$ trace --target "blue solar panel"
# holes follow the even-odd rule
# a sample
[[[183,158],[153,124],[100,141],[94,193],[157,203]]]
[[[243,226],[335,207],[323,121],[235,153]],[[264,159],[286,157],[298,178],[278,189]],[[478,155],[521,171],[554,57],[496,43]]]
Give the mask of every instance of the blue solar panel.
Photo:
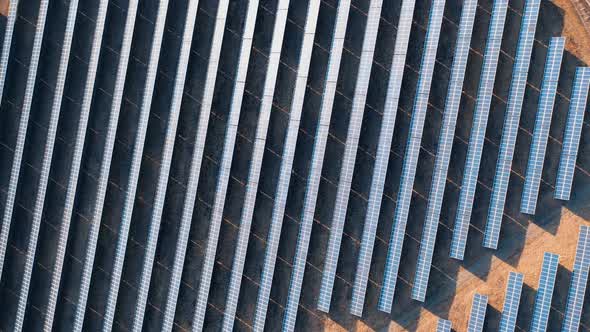
[[[544,76],[539,100],[539,104],[530,151],[520,209],[522,213],[535,214],[537,200],[542,174],[543,164],[545,156],[555,98],[565,43],[565,38],[561,37],[553,37],[550,42],[548,53],[544,71]]]
[[[579,67],[576,71],[568,116],[566,125],[560,162],[557,177],[557,181],[554,195],[556,199],[569,200],[572,186],[576,160],[577,158],[583,123],[590,83],[590,68],[584,67]]]
[[[251,223],[254,210],[266,139],[280,58],[289,5],[289,0],[280,0],[277,7],[268,64],[264,86],[263,96],[261,102],[252,155],[248,176],[244,201],[240,219],[240,225],[236,244],[229,289],[232,294],[228,301],[232,302],[234,297],[236,302],[239,291],[250,232]],[[205,257],[194,317],[193,329],[201,331],[204,321],[208,296],[215,259],[216,250],[219,233],[219,226],[211,224],[209,233]],[[224,323],[233,325],[233,319],[228,318]]]
[[[467,330],[469,332],[482,332],[485,318],[488,300],[487,296],[476,293],[474,296]]]
[[[436,332],[451,332],[452,325],[450,321],[448,320],[443,319],[439,319],[438,321],[437,328]]]
[[[216,189],[210,227],[218,233],[221,223],[233,155],[245,84],[256,18],[258,10],[258,0],[249,1],[240,48],[240,56],[235,76],[235,81],[232,93],[230,111],[226,129],[222,156]],[[171,331],[174,323],[174,318],[186,253],[192,218],[192,214],[195,197],[193,194],[191,203],[186,203],[181,220],[178,242],[176,247],[170,279],[170,284],[165,306],[162,331]],[[219,6],[218,13],[227,11],[227,6],[224,2],[223,9]],[[218,22],[219,28],[224,28],[225,22]],[[215,38],[221,43],[218,33]],[[207,73],[215,74],[215,70]]]
[[[13,0],[8,2],[9,6],[8,8],[8,12],[3,41],[2,52],[0,56],[0,101],[2,100],[3,92],[7,70],[9,57],[11,49],[13,33],[14,33],[14,28],[17,16],[17,11],[19,0]],[[2,262],[0,261],[0,267]]]
[[[540,5],[541,0],[531,0],[526,2],[522,22],[510,89],[504,121],[504,125],[494,180],[483,244],[487,248],[496,249],[498,242],[511,169],[519,123],[531,56]]]
[[[570,286],[564,318],[562,329],[563,332],[577,332],[580,324],[586,289],[588,283],[588,279],[590,267],[590,226],[581,226],[579,236]]]
[[[481,76],[477,96],[473,122],[469,141],[467,154],[456,217],[450,253],[450,257],[461,260],[463,259],[467,238],[477,182],[490,106],[494,85],[508,4],[508,0],[496,0],[493,7],[484,56]]]
[[[17,189],[27,133],[28,124],[37,74],[37,70],[41,49],[45,25],[48,4],[48,0],[42,0],[40,4],[33,44],[31,59],[29,64],[24,97],[20,112],[21,112],[18,126],[17,139],[15,144],[9,182],[4,209],[2,224],[2,230],[0,236],[0,277],[2,273],[8,238],[14,207],[16,197]],[[3,67],[3,76],[7,68]],[[7,26],[7,30],[13,28]],[[7,58],[10,54],[6,53]]]
[[[291,287],[300,288],[303,279],[304,263],[299,257],[306,258],[316,204],[329,128],[339,71],[350,6],[350,0],[339,1],[333,32],[333,36],[327,68],[324,92],[320,109],[320,115],[313,150],[311,163],[300,226],[301,228],[299,233],[295,256],[299,258],[295,260],[299,274],[292,276]],[[272,282],[280,232],[278,228],[273,227],[269,233],[273,234],[272,240],[267,241],[272,248],[266,251],[265,259],[258,296],[254,320],[254,329],[259,330],[263,328],[266,317]],[[274,213],[279,207],[275,205],[273,212],[273,217],[282,218],[282,214]]]
[[[552,298],[559,261],[559,256],[553,253],[545,252],[539,282],[534,308],[530,331],[533,332],[542,332],[546,331],[551,307]]]
[[[390,239],[385,269],[383,285],[380,295],[378,309],[390,313],[393,300],[408,216],[411,200],[414,181],[419,155],[424,124],[428,107],[428,102],[440,33],[445,4],[445,0],[433,0],[430,11],[430,15],[417,89],[414,104],[400,183],[400,187],[397,197],[397,204],[394,219],[394,224]],[[358,276],[355,280],[351,307],[360,314],[364,302],[365,288],[357,284]],[[369,266],[366,266],[367,272],[356,272],[368,276]],[[362,281],[365,286],[366,281]]]
[[[70,55],[78,4],[78,0],[72,0],[69,4],[60,60],[53,97],[50,116],[37,192],[35,198],[35,203],[33,211],[33,219],[27,247],[27,252],[16,317],[15,326],[15,330],[22,330],[24,322],[29,290],[41,224],[45,199],[56,136],[58,122],[60,115],[61,106]],[[40,18],[44,21],[39,22],[39,39],[34,41],[40,46],[42,38],[45,17],[47,14],[47,2],[41,2]],[[49,331],[53,322],[46,317],[45,321],[49,326]],[[57,293],[59,286],[50,289],[50,292]]]
[[[357,265],[356,289],[360,290],[360,298],[364,298],[369,269],[371,261],[378,221],[389,158],[404,70],[415,2],[414,0],[405,0],[402,4],[393,54],[390,70],[390,74],[382,119],[376,158],[372,176],[369,200],[366,213],[359,257]],[[324,271],[318,304],[319,309],[327,312],[329,308],[336,271],[340,242],[340,236],[337,242],[331,242],[328,250],[327,261]],[[336,212],[341,223],[343,223],[347,207]],[[362,311],[362,303],[359,304]]]
[[[56,259],[51,276],[51,288],[45,315],[44,328],[50,330],[53,323],[53,319],[57,303],[57,298],[60,285],[69,232],[73,211],[84,146],[90,110],[102,41],[108,4],[108,0],[100,0],[98,10],[88,66],[87,76],[80,108],[80,118],[76,132],[76,136],[73,149],[72,162],[67,187],[62,219],[57,246]],[[84,264],[83,277],[81,281],[79,294],[76,300],[77,308],[82,308],[80,317],[77,312],[75,318],[75,331],[80,331],[82,327],[83,314],[86,304],[93,261],[88,264]],[[92,253],[96,251],[96,240],[99,224],[92,224],[88,244]]]
[[[504,304],[502,315],[500,323],[499,332],[513,332],[515,328],[522,290],[524,275],[519,273],[510,272],[507,285]]]
[[[437,231],[441,210],[454,137],[456,123],[469,51],[471,38],[477,5],[477,0],[467,0],[463,2],[461,19],[447,96],[435,163],[427,209],[425,222],[412,292],[412,298],[421,301],[425,299],[436,238]]]

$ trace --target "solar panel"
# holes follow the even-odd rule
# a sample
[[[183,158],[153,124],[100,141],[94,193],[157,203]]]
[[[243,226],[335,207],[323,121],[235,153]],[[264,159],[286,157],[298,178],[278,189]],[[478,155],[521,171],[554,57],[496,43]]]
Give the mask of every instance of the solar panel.
[[[424,124],[428,107],[428,102],[433,73],[445,4],[445,0],[433,0],[430,11],[430,15],[417,89],[414,104],[400,183],[397,204],[394,217],[394,224],[390,239],[385,269],[384,278],[378,305],[379,310],[390,313],[392,305],[399,266],[411,200],[414,181],[419,155]],[[365,287],[359,289],[355,278],[355,285],[353,289],[352,308],[361,308],[364,301]],[[368,276],[369,266],[365,266],[367,271],[359,272]]]
[[[121,222],[121,228],[126,230],[125,234],[119,233],[118,242],[123,246],[120,251],[123,259],[117,262],[122,263],[114,267],[115,272],[113,278],[120,279],[125,255],[129,227],[131,223],[144,146],[155,83],[168,5],[168,0],[160,0],[154,28],[154,32],[145,81],[146,83],[141,100],[141,104],[137,130],[134,142],[129,180],[125,194]],[[140,282],[138,289],[138,298],[134,308],[133,331],[141,331],[149,287],[149,282],[151,275],[151,269],[154,257],[162,205],[156,200],[154,206],[145,253]],[[169,169],[169,159],[163,158],[161,165],[161,171],[156,196],[161,195],[161,177],[168,179],[168,172],[163,173],[165,168]],[[118,292],[119,279],[114,291]],[[116,305],[116,295],[112,303]],[[154,229],[156,234],[156,239],[154,239]],[[159,215],[154,212],[159,211]],[[164,183],[164,191],[166,186]]]
[[[374,244],[385,179],[388,166],[390,152],[403,76],[415,2],[414,0],[404,0],[402,4],[393,54],[390,70],[390,74],[382,119],[376,158],[374,166],[368,204],[366,213],[359,257],[357,264],[357,278],[359,284],[358,288],[364,294],[368,277],[368,269],[363,268],[370,265]],[[336,270],[341,238],[340,236],[329,243],[327,259],[324,269],[318,307],[321,311],[329,312],[330,303]],[[343,226],[346,214],[346,205],[335,211],[334,218],[338,219],[339,225]],[[346,193],[347,195],[351,186],[349,182]]]
[[[467,331],[470,332],[482,332],[483,328],[487,306],[488,298],[486,295],[476,294],[474,295]]]
[[[561,65],[565,42],[565,38],[561,37],[553,37],[550,42],[545,68],[538,109],[529,156],[524,186],[521,202],[521,213],[535,214],[537,200],[542,174],[543,164],[545,156],[555,98]]]
[[[358,145],[372,66],[374,52],[380,20],[382,0],[372,0],[363,37],[363,43],[352,105],[351,113],[343,157],[333,213],[330,234],[322,278],[320,297],[318,304],[320,310],[329,311],[329,304],[335,276],[346,214],[352,181]],[[305,233],[311,232],[313,209],[307,219],[308,228],[300,230],[300,239],[310,238]],[[304,241],[306,250],[308,241]]]
[[[436,332],[451,332],[452,325],[450,321],[445,319],[439,318]]]
[[[239,295],[239,288],[242,276],[243,266],[246,254],[252,218],[254,209],[266,139],[280,58],[289,5],[289,0],[280,0],[277,6],[268,63],[256,132],[246,187],[246,191],[240,219],[240,226],[236,243],[234,259],[232,265],[232,274],[229,287],[229,293],[234,292]],[[192,329],[201,330],[203,325],[207,305],[207,301],[215,259],[216,250],[219,233],[219,226],[211,224],[207,242],[207,246],[199,288]]]
[[[580,226],[580,230],[572,275],[562,329],[563,332],[574,332],[578,331],[581,319],[585,293],[588,281],[588,277],[590,268],[590,226]]]
[[[559,255],[547,252],[545,252],[539,281],[539,285],[535,301],[533,315],[530,330],[532,332],[542,332],[546,331],[550,311],[552,298],[559,261]]]
[[[526,2],[515,60],[505,116],[502,136],[494,180],[483,243],[484,247],[496,249],[497,247],[505,203],[518,129],[532,50],[540,4],[541,0],[531,0]]]
[[[496,0],[494,2],[483,61],[482,70],[476,101],[474,116],[469,142],[456,217],[450,253],[450,257],[461,260],[463,259],[469,228],[482,153],[494,85],[508,4],[508,0]]]
[[[8,2],[8,14],[5,29],[2,50],[0,57],[0,101],[2,100],[3,92],[7,70],[9,57],[11,49],[12,39],[14,31],[14,28],[17,16],[17,11],[19,0],[13,0]],[[0,260],[0,265],[2,262]]]
[[[46,0],[42,0],[40,4],[33,44],[31,59],[29,64],[24,99],[21,108],[21,113],[18,126],[17,139],[15,144],[8,188],[6,195],[2,225],[2,230],[0,236],[0,277],[2,273],[8,238],[14,207],[21,166],[24,150],[28,124],[33,97],[39,60],[41,50],[48,4]],[[12,28],[7,26],[7,31]],[[6,56],[10,55],[6,52]],[[5,72],[5,67],[2,68]]]
[[[504,304],[499,330],[501,332],[510,332],[514,331],[516,325],[516,321],[519,307],[522,290],[524,275],[519,273],[510,272],[507,285],[505,299]]]
[[[53,152],[65,83],[76,18],[78,4],[78,0],[71,0],[69,5],[58,71],[54,91],[46,141],[43,154],[43,158],[37,191],[35,198],[31,230],[27,247],[25,266],[22,278],[21,287],[15,322],[15,330],[19,331],[23,328],[31,279],[33,271],[34,262],[41,223]],[[42,44],[43,34],[48,3],[42,1],[39,17],[39,21],[38,25],[39,29],[36,34],[40,37],[35,39],[35,47],[40,48]],[[49,291],[57,293],[58,288],[54,288]],[[38,55],[35,55],[37,59],[38,62]]]
[[[301,115],[306,88],[320,5],[320,0],[311,0],[308,5],[301,50],[299,56],[299,62],[297,66],[297,76],[294,87],[289,116],[289,121],[285,140],[278,181],[271,220],[261,280],[259,289],[265,288],[265,294],[270,292],[278,248],[291,175]],[[302,278],[305,267],[306,256],[300,261],[296,255],[284,318],[284,330],[292,330],[296,318]],[[223,330],[232,330],[238,299],[245,255],[245,251],[241,256],[240,269],[232,271],[232,281],[226,304]],[[255,329],[263,329],[264,320],[262,316],[257,322],[262,325],[256,325]],[[259,298],[257,298],[268,302],[268,298]]]
[[[569,201],[575,168],[575,163],[577,158],[582,129],[583,122],[590,83],[590,68],[584,67],[577,67],[575,75],[568,116],[565,130],[562,149],[555,190],[555,198]]]
[[[292,276],[291,287],[300,288],[303,279],[304,263],[299,257],[306,257],[316,204],[330,122],[336,89],[350,5],[350,0],[342,0],[338,4],[330,53],[328,61],[325,86],[320,109],[320,114],[314,143],[311,163],[300,226],[301,227],[296,248],[296,265],[303,266],[296,269],[301,272]],[[270,233],[268,242],[271,247],[266,252],[254,318],[254,330],[263,329],[267,311],[276,259],[280,229],[273,227]],[[275,203],[275,208],[272,215],[282,221],[283,213],[277,210],[281,209],[285,207],[278,207]]]
[[[56,260],[51,274],[50,289],[50,293],[47,306],[45,311],[44,330],[51,330],[57,302],[57,298],[60,285],[68,238],[71,219],[74,207],[78,177],[79,176],[88,121],[94,88],[105,23],[108,4],[108,0],[100,0],[98,7],[98,11],[92,43],[87,75],[82,99],[80,115],[73,151],[71,168],[67,186],[62,218],[57,245]],[[80,290],[76,303],[78,307],[84,309],[86,305],[86,301],[88,292],[91,272],[93,263],[88,264],[90,269],[83,270],[85,274],[81,281]],[[94,234],[98,234],[98,224],[92,224],[91,231],[94,229]],[[82,321],[75,320],[79,323],[77,331],[80,331],[82,327]],[[94,240],[94,246],[90,250],[93,254],[96,249],[96,240]],[[83,311],[81,317],[76,316],[76,319],[83,319]],[[93,241],[89,241],[90,247]]]
[[[223,151],[216,188],[210,227],[216,227],[218,233],[221,223],[233,155],[245,84],[255,24],[258,8],[258,0],[249,0],[240,49],[238,66],[236,70],[234,87],[232,93],[230,111],[225,134]],[[180,226],[178,242],[176,247],[170,280],[170,284],[165,306],[162,331],[171,331],[174,323],[174,318],[186,253],[192,219],[192,215],[195,196],[192,196],[192,204],[185,204]],[[223,11],[227,11],[225,3]],[[223,27],[225,23],[218,26]]]
[[[471,36],[473,28],[477,6],[477,0],[465,0],[463,5],[457,41],[445,106],[438,146],[427,209],[425,222],[412,292],[412,299],[424,301],[426,294],[441,210],[454,137],[455,129],[465,73],[470,46]]]

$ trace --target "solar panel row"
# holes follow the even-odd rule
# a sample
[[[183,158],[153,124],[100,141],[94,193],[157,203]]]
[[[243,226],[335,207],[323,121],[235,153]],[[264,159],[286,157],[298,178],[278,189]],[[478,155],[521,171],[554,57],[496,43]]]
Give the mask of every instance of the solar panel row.
[[[371,185],[367,210],[365,217],[361,246],[357,266],[357,274],[355,281],[356,296],[360,301],[364,300],[375,240],[384,187],[389,160],[402,83],[415,5],[415,0],[405,0],[402,4],[393,54],[383,114],[375,163],[371,180]],[[328,311],[333,283],[333,275],[328,286],[322,286],[319,303]],[[330,272],[335,275],[335,269]]]
[[[510,332],[514,331],[521,297],[524,275],[519,273],[510,272],[508,279],[503,310],[500,323],[499,332]]]
[[[5,29],[3,41],[2,52],[0,56],[0,100],[2,100],[8,64],[11,48],[15,24],[17,17],[17,10],[19,2],[18,0],[9,1],[8,14]],[[0,260],[0,268],[2,265],[3,260]],[[0,270],[1,273],[1,267]]]
[[[426,217],[414,280],[414,285],[412,291],[412,298],[419,301],[424,301],[426,294],[436,239],[437,232],[447,177],[460,101],[461,101],[462,89],[470,46],[471,38],[477,5],[477,0],[469,0],[463,2],[461,18],[447,95],[436,157],[435,161],[429,198],[426,213]]]
[[[562,200],[569,200],[572,186],[575,167],[581,136],[583,122],[590,83],[590,68],[586,67],[580,67],[576,70],[570,104],[563,141],[562,151],[559,165],[555,190],[555,198]]]
[[[482,332],[485,319],[488,300],[487,296],[476,293],[473,298],[472,306],[467,331],[470,332]]]
[[[78,0],[72,0],[69,5],[65,30],[54,92],[52,103],[47,136],[43,154],[43,158],[40,177],[34,204],[32,227],[28,240],[25,268],[22,278],[21,288],[16,316],[15,329],[22,330],[24,323],[35,257],[41,224],[45,199],[56,136],[58,122],[60,115],[61,106],[70,55],[78,4]],[[40,18],[47,15],[47,8],[43,8],[40,13]],[[40,48],[43,32],[36,32],[41,34],[40,38],[38,42]],[[59,286],[49,291],[57,293]],[[43,29],[45,24],[39,25],[39,29]]]
[[[384,279],[378,306],[379,310],[390,313],[393,300],[398,273],[406,227],[412,195],[413,187],[420,150],[424,124],[428,107],[428,103],[440,33],[445,4],[446,0],[433,0],[430,11],[430,15],[420,71],[408,137],[403,165],[399,191],[397,197],[397,204],[394,217],[394,223],[390,239],[385,268]],[[352,304],[362,307],[364,300],[364,289],[359,288],[355,279]]]
[[[452,325],[451,321],[440,318],[439,318],[436,332],[451,332]]]
[[[580,325],[584,300],[590,269],[590,226],[582,225],[580,229],[574,264],[572,274],[570,288],[568,294],[562,329],[563,332],[574,332],[578,331]]]
[[[550,42],[545,67],[538,108],[528,162],[520,209],[522,213],[535,214],[536,207],[546,150],[553,109],[565,43],[565,38],[561,37],[553,37]]]
[[[171,158],[178,125],[178,119],[180,112],[180,107],[184,90],[184,84],[190,56],[197,11],[199,4],[199,0],[191,0],[188,4],[184,29],[182,33],[182,46],[178,58],[178,66],[176,70],[176,77],[174,83],[174,89],[172,95],[172,101],[164,145],[164,159]],[[174,263],[170,277],[171,283],[166,300],[162,329],[165,331],[171,331],[174,320],[174,314],[176,310],[176,301],[178,297],[178,290],[182,273],[182,267],[184,263],[184,259],[178,260],[179,255],[183,255],[186,250],[178,252],[181,248],[177,247],[175,251]],[[186,246],[183,241],[182,232],[187,232],[187,224],[184,216],[185,212],[183,209],[183,215],[179,232],[179,244]],[[156,204],[164,204],[163,199],[162,200],[156,199]],[[193,205],[189,208],[192,214]],[[158,207],[159,210],[164,207]],[[210,74],[208,69],[207,74]]]
[[[530,330],[532,332],[542,332],[546,331],[550,312],[553,293],[559,261],[559,255],[547,252],[544,255],[542,267],[534,307],[533,315]]]
[[[373,58],[379,25],[381,12],[382,0],[371,0],[364,34],[359,67],[355,84],[351,113],[344,154],[341,166],[338,186],[332,220],[330,235],[322,279],[322,288],[328,291],[327,298],[331,297],[331,291],[336,270],[349,197],[351,184],[355,163],[361,127],[365,106],[369,81],[373,62]],[[306,233],[300,232],[300,239],[305,240],[310,237],[307,233],[311,233],[311,222],[306,229],[301,229]]]
[[[482,70],[476,101],[473,121],[471,129],[466,160],[455,221],[450,257],[462,260],[464,255],[477,183],[484,142],[497,68],[508,5],[508,0],[496,0],[494,3],[487,38],[487,42],[484,55]]]
[[[541,0],[526,1],[521,27],[508,98],[503,130],[494,180],[483,244],[486,248],[497,249],[503,213],[511,170],[523,101],[533,45]]]
[[[92,37],[91,53],[88,65],[87,77],[84,89],[80,111],[80,117],[76,131],[76,135],[71,162],[72,164],[69,175],[62,217],[62,223],[59,232],[56,260],[51,275],[51,288],[45,315],[44,325],[44,329],[51,330],[57,304],[57,300],[62,274],[70,227],[72,217],[83,153],[85,139],[96,76],[108,4],[108,0],[100,0],[98,7],[98,11],[94,33]],[[87,277],[80,280],[80,292],[78,298],[74,299],[77,304],[78,308],[86,309],[86,298],[90,284],[90,276],[91,270],[85,270]],[[92,225],[90,229],[95,229],[95,236],[92,238],[96,238],[99,225]],[[94,253],[96,248],[96,240],[91,251]],[[92,268],[93,262],[93,258],[88,267]],[[81,320],[79,325],[77,331],[81,330]],[[92,246],[91,240],[89,245]]]
[[[320,108],[320,114],[313,149],[307,187],[304,200],[296,249],[297,264],[301,265],[301,257],[306,258],[308,250],[315,211],[329,129],[338,79],[350,7],[350,0],[341,0],[338,4],[328,64],[325,78],[326,80]],[[255,317],[255,327],[260,326],[265,318],[271,289],[272,273],[267,273],[266,260],[275,262],[277,250],[273,248],[272,252],[268,251],[265,257],[265,268],[262,275],[262,285],[258,295],[257,307]],[[322,296],[326,291],[330,294],[332,289],[327,289],[322,286],[320,290],[320,298],[318,304],[318,310],[329,311],[329,305],[330,295],[328,295],[327,303],[322,301]],[[304,267],[299,267],[300,273],[295,276],[299,279],[290,283],[301,285],[303,279]],[[268,271],[272,271],[269,266]]]

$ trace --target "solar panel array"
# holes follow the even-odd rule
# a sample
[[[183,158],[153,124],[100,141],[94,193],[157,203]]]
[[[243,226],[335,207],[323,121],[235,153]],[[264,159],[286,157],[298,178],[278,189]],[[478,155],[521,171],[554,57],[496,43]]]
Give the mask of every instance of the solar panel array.
[[[571,332],[578,331],[581,321],[583,304],[587,286],[590,268],[590,226],[582,225],[580,229],[575,258],[567,301],[562,328],[562,332]]]
[[[516,56],[513,68],[512,77],[505,115],[502,135],[488,214],[483,245],[488,248],[497,249],[501,225],[513,158],[527,79],[541,0],[532,0],[526,2],[522,20]]]
[[[524,275],[516,272],[510,272],[508,279],[503,310],[500,324],[499,331],[504,332],[510,332],[515,330],[517,316],[519,308],[523,284]]]
[[[346,144],[340,170],[339,181],[333,211],[332,220],[327,252],[322,275],[322,293],[319,303],[321,310],[328,311],[340,250],[345,221],[356,158],[358,145],[370,78],[381,13],[382,0],[371,0],[363,39],[360,62],[354,89],[354,94],[349,125],[346,137]],[[300,232],[298,239],[305,239],[310,237]],[[305,232],[311,233],[311,222]],[[305,256],[299,256],[305,260]]]
[[[584,117],[590,84],[590,68],[586,67],[579,67],[576,70],[568,115],[563,141],[561,156],[557,176],[557,180],[555,188],[555,199],[568,200],[570,199],[572,185],[574,177],[575,165],[578,153]]]
[[[539,282],[539,284],[536,295],[532,320],[530,330],[532,332],[542,332],[546,331],[550,312],[553,293],[559,261],[559,255],[547,252],[544,255]]]
[[[473,27],[477,5],[477,0],[471,0],[463,2],[461,19],[449,85],[435,163],[425,221],[412,292],[412,298],[419,301],[425,300],[428,283],[435,245],[438,226],[446,184],[456,124],[469,52]]]
[[[473,298],[472,306],[470,314],[470,317],[467,329],[468,332],[481,332],[483,329],[485,318],[488,300],[487,296],[476,293]]]
[[[398,106],[410,35],[415,4],[415,0],[404,0],[402,4],[392,60],[380,132],[376,158],[371,181],[371,186],[365,219],[360,252],[357,264],[357,276],[355,280],[355,287],[358,291],[360,302],[364,301],[364,294],[366,290],[378,222],[389,159]],[[329,271],[324,271],[318,306],[322,310],[328,313],[336,269],[335,262]],[[343,219],[346,212],[344,209],[341,216]],[[337,258],[337,254],[327,259]]]
[[[430,11],[430,15],[417,89],[414,104],[403,165],[399,191],[397,197],[397,204],[394,217],[394,225],[390,239],[385,268],[383,287],[380,295],[378,309],[387,313],[391,311],[405,234],[406,225],[408,217],[417,165],[428,104],[441,27],[445,4],[445,0],[433,0]],[[364,300],[364,290],[358,296],[355,290],[359,290],[356,279],[353,291],[352,305],[358,304],[362,307]]]
[[[480,81],[477,95],[473,121],[471,128],[467,154],[455,221],[450,253],[450,257],[463,260],[474,201],[485,137],[497,68],[508,5],[508,0],[496,0],[493,6],[484,55]]]
[[[14,0],[9,4],[0,63],[0,97],[3,109],[12,108],[17,112],[0,114],[10,132],[0,134],[0,153],[14,156],[2,172],[3,221],[0,236],[0,301],[6,308],[0,315],[0,330],[141,330],[204,329],[279,329],[293,331],[319,318],[308,306],[317,300],[317,309],[329,314],[333,293],[351,290],[353,296],[344,295],[352,315],[362,317],[366,294],[380,290],[378,310],[391,313],[399,273],[405,277],[403,247],[414,188],[418,163],[421,150],[435,161],[428,199],[420,198],[427,206],[414,279],[411,298],[425,301],[461,102],[469,55],[479,56],[480,49],[469,50],[477,12],[491,17],[472,123],[451,248],[451,257],[463,260],[476,189],[505,24],[509,0],[494,0],[491,14],[475,0],[461,2],[459,19],[450,16],[444,24],[445,0],[432,0],[427,28],[414,32],[426,34],[421,59],[406,59],[420,50],[410,46],[416,0],[402,0],[395,34],[383,0],[362,3],[276,0],[271,2],[224,0],[209,2],[190,0],[181,7],[167,0],[118,4],[103,0],[78,6],[78,0],[61,3],[38,0],[32,7]],[[484,247],[497,247],[541,0],[525,1],[484,242]],[[520,211],[534,215],[556,95],[565,40],[554,36],[549,44]],[[567,200],[570,196],[580,144],[590,79],[588,68],[578,68],[574,80],[554,198]],[[562,331],[578,331],[590,269],[590,226],[581,227]],[[401,83],[414,84],[412,77],[418,78],[396,201],[384,196],[389,166],[396,129],[397,108],[405,102]],[[546,331],[560,256],[545,252],[530,330]],[[368,204],[363,225],[344,231],[358,154],[374,161],[370,181],[358,196]],[[395,204],[393,227],[387,253],[383,279],[369,277],[375,248],[388,240],[376,238],[383,200]],[[510,272],[499,331],[514,331],[524,279],[522,274]],[[436,156],[421,141],[433,128],[424,126],[429,109],[442,114]],[[483,330],[488,296],[475,294],[467,331]],[[450,74],[443,111],[439,111],[440,87],[429,104],[435,67]],[[338,259],[351,244],[358,252],[356,271],[341,273]],[[437,54],[441,31],[449,28],[457,33],[457,42],[445,54]],[[231,165],[243,138],[253,148],[249,165]],[[274,198],[258,186],[268,167],[276,176]],[[324,161],[341,152],[340,168],[325,178]],[[231,183],[244,192],[243,207],[225,206],[233,196]],[[298,160],[299,146],[313,140],[310,161]],[[288,289],[277,289],[276,276],[283,278],[287,270],[291,275]],[[206,235],[191,225],[204,217],[209,229]],[[436,331],[451,331],[451,321],[439,318]],[[343,122],[336,112],[345,104],[352,107]],[[370,92],[369,87],[384,74],[390,77]],[[280,163],[262,163],[265,155],[272,154]],[[40,128],[44,138],[41,145],[32,141]],[[229,172],[249,173],[244,183]],[[259,205],[261,225],[251,227]],[[311,280],[310,287],[304,283],[304,273],[311,268]],[[283,148],[280,156],[272,148],[277,138]],[[318,198],[322,181],[330,193]],[[327,243],[327,252],[308,253]],[[251,259],[257,260],[255,269],[245,268]],[[306,177],[300,176],[298,166],[309,170]],[[288,103],[288,112],[272,102]],[[270,204],[259,204],[260,192]],[[180,124],[181,112],[191,120]],[[245,86],[250,71],[252,90]],[[283,227],[284,218],[296,224]],[[130,151],[128,160],[117,154]],[[60,17],[52,13],[66,7]],[[311,234],[317,223],[321,233]],[[453,53],[452,67],[445,64]],[[381,65],[391,59],[389,70]],[[315,137],[306,129],[316,127]],[[413,73],[419,60],[420,72]]]
[[[521,202],[521,213],[535,214],[536,207],[546,150],[555,99],[565,44],[565,38],[561,37],[553,37],[550,42],[545,67],[543,80],[533,135],[533,138],[530,150]]]

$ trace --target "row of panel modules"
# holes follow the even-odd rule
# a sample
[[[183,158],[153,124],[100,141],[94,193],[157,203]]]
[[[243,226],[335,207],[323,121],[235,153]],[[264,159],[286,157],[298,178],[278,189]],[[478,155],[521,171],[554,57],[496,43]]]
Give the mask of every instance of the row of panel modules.
[[[536,293],[530,326],[519,326],[517,322],[524,280],[524,275],[516,272],[510,272],[507,281],[504,302],[499,323],[498,331],[514,331],[517,326],[520,330],[533,331],[548,331],[548,326],[552,326],[551,331],[558,329],[554,324],[549,325],[550,313],[559,265],[559,255],[547,251],[543,257]],[[575,257],[565,309],[563,313],[561,331],[578,331],[580,327],[582,310],[590,269],[590,226],[581,226],[580,229]],[[486,312],[488,304],[488,296],[477,293],[474,293],[469,319],[466,327],[457,327],[457,330],[473,332],[482,331],[486,325]],[[438,320],[437,332],[451,332],[452,322],[442,318]],[[561,285],[557,285],[558,289],[566,289]]]
[[[352,292],[347,312],[361,318],[373,282],[373,256],[386,256],[379,283],[377,310],[391,314],[408,224],[421,209],[424,222],[410,298],[425,302],[446,190],[450,182],[459,189],[449,257],[463,261],[474,207],[488,205],[483,247],[498,248],[502,219],[512,217],[505,210],[512,175],[524,179],[519,212],[534,216],[542,187],[550,187],[556,200],[570,200],[579,151],[590,79],[590,69],[576,65],[575,73],[562,78],[565,38],[553,36],[539,40],[538,23],[539,15],[560,12],[546,0],[527,0],[522,5],[503,0],[488,1],[258,0],[115,0],[13,1],[1,21],[3,38],[0,59],[0,204],[2,219],[0,234],[0,331],[164,330],[309,330],[322,312],[329,315],[339,280],[346,280]],[[489,203],[476,195],[489,144],[498,152]],[[513,330],[522,278],[511,274],[506,308],[505,331]],[[528,88],[537,91],[534,127],[528,130],[520,124]],[[555,183],[548,183],[543,169],[548,152],[560,154]],[[570,104],[558,112],[567,116],[562,130],[550,130],[557,96]],[[463,140],[456,132],[458,118],[473,103],[470,133]],[[384,249],[379,225],[392,203],[391,233]],[[576,331],[581,315],[576,301],[564,331]],[[525,175],[512,167],[515,154],[528,154]],[[322,274],[308,292],[303,275],[312,268]],[[502,108],[502,133],[489,133],[494,126],[494,108]],[[478,295],[473,312],[483,322],[486,299]],[[495,78],[507,62],[512,68],[509,85]],[[452,146],[461,141],[467,146],[459,162],[454,156]],[[531,146],[517,151],[517,135],[526,133]],[[300,302],[307,294],[315,298],[312,318],[308,307]],[[450,173],[464,167],[459,182],[449,181]],[[587,280],[588,263],[580,263],[580,278]],[[418,187],[429,181],[429,194],[420,194]],[[540,65],[542,77],[531,83]],[[423,164],[431,164],[429,175],[424,175]],[[538,310],[549,310],[543,297]],[[543,317],[539,317],[538,331],[544,330]],[[547,147],[557,141],[561,152]],[[506,85],[506,97],[497,94]]]

